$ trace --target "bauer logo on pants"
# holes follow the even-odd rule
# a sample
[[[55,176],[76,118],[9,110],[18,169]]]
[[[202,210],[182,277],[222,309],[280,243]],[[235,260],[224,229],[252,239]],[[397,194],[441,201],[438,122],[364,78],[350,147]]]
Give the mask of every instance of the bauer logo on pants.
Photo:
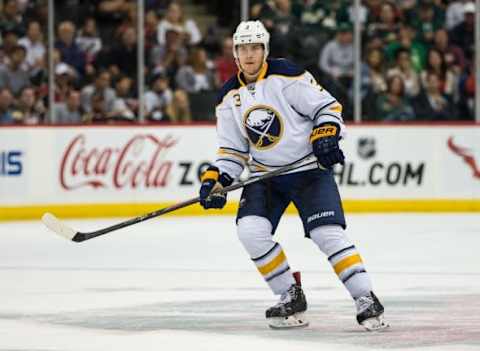
[[[327,217],[331,217],[335,216],[335,211],[324,211],[320,213],[316,213],[312,215],[307,218],[307,223],[309,223],[313,221],[318,219]]]

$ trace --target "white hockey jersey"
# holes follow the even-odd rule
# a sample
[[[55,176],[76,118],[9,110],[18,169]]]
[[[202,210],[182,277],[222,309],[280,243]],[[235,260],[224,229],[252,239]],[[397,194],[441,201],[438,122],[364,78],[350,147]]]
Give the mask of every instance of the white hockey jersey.
[[[313,126],[330,121],[338,123],[341,127],[340,137],[344,135],[344,124],[341,116],[342,106],[325,90],[318,84],[310,73],[284,59],[267,60],[256,82],[251,84],[246,84],[239,73],[226,82],[220,93],[216,110],[218,143],[219,148],[215,166],[235,179],[239,177],[246,165],[249,169],[252,176],[297,162],[312,155],[312,147],[309,140]],[[317,166],[311,166],[296,169],[297,173]]]

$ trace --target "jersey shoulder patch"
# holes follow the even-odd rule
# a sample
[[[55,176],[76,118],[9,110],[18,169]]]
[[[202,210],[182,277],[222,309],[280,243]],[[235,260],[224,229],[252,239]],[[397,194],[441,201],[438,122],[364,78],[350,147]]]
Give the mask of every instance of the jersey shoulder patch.
[[[286,59],[267,59],[268,67],[266,76],[271,75],[280,75],[284,76],[291,77],[299,76],[305,73],[305,70],[299,66]]]
[[[227,81],[224,84],[220,90],[217,96],[216,106],[217,105],[219,105],[222,101],[225,96],[232,90],[237,89],[241,87],[241,85],[236,74]]]

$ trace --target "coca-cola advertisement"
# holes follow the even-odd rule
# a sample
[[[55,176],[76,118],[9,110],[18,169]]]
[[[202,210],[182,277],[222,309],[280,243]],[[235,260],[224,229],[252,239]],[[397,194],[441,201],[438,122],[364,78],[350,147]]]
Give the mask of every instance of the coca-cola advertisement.
[[[73,190],[84,187],[111,189],[161,188],[167,186],[171,174],[173,162],[168,153],[177,146],[179,138],[168,134],[161,137],[147,133],[134,134],[122,142],[114,144],[103,144],[95,143],[84,133],[79,133],[73,137],[66,146],[61,159],[59,177],[62,188],[66,190]]]
[[[210,139],[196,138],[197,131],[192,128],[87,128],[83,129],[73,129],[61,135],[57,142],[55,161],[56,192],[63,195],[68,202],[79,201],[98,201],[151,202],[176,201],[180,199],[195,196],[199,182],[199,176],[215,157],[216,151],[213,129]]]

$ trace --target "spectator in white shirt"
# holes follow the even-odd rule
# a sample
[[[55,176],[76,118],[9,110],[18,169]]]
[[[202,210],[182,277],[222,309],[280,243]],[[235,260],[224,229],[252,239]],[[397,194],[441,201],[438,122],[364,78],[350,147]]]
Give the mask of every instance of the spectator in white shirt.
[[[391,68],[387,71],[387,77],[399,76],[403,79],[405,87],[405,92],[408,97],[413,97],[417,96],[420,91],[421,84],[419,75],[415,70],[412,63],[410,50],[405,48],[399,48],[395,54],[396,60],[396,65]]]
[[[76,42],[79,47],[86,55],[86,59],[88,63],[91,63],[102,48],[102,41],[97,30],[97,26],[95,18],[89,16],[85,21],[83,27],[79,31],[76,40]]]
[[[133,80],[126,76],[121,76],[117,81],[115,85],[116,93],[116,97],[113,104],[113,110],[110,114],[111,117],[120,119],[135,120],[135,112],[138,104],[137,100],[133,98],[131,92],[133,84]]]
[[[195,45],[199,43],[203,39],[197,25],[192,19],[185,19],[182,9],[178,3],[172,2],[169,6],[166,13],[165,18],[161,20],[158,26],[157,31],[157,37],[159,45],[165,45],[166,40],[165,37],[167,31],[173,27],[178,27],[178,31],[183,33],[183,40],[184,44],[189,45]]]
[[[41,68],[44,64],[44,59],[46,50],[45,46],[43,42],[43,37],[41,29],[40,23],[36,21],[31,21],[28,25],[27,31],[27,35],[19,40],[18,44],[23,46],[26,50],[26,62],[29,68]]]
[[[351,28],[348,24],[344,23],[338,26],[338,30],[335,38],[328,42],[322,50],[319,59],[319,67],[324,73],[329,75],[338,82],[347,88],[350,86],[353,75],[354,58],[353,41],[353,36]]]
[[[464,21],[464,12],[465,4],[472,0],[457,0],[450,2],[450,3],[447,8],[446,13],[446,23],[445,23],[447,30],[451,30],[452,29],[457,25]]]
[[[173,94],[169,86],[169,80],[165,73],[160,72],[154,75],[152,80],[151,89],[145,93],[145,113],[146,117],[150,120],[156,121],[167,120],[169,119],[168,112],[169,107],[172,102],[173,98]]]

